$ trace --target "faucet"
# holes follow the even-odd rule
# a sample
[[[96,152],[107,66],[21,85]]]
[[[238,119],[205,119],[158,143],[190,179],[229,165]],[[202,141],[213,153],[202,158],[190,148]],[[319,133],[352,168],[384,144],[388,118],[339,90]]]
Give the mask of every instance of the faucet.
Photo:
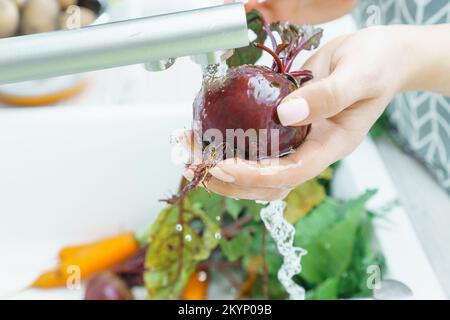
[[[0,39],[0,85],[11,83],[52,77],[142,63],[150,71],[165,70],[174,64],[176,57],[191,56],[194,62],[205,66],[222,62],[233,54],[233,49],[249,45],[249,41],[245,10],[242,3],[229,4],[192,10],[92,26],[78,29],[58,31]]]

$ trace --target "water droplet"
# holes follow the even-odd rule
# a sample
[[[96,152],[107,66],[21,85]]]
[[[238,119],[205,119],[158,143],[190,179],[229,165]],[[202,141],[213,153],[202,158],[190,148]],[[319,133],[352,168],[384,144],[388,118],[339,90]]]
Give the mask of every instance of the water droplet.
[[[205,282],[208,278],[208,274],[204,271],[200,271],[198,275],[198,280],[201,282]]]
[[[216,233],[215,235],[215,239],[218,240],[219,240],[223,237],[222,236],[220,233]]]
[[[175,228],[176,228],[176,231],[181,232],[183,230],[183,226],[181,224],[177,224]]]
[[[192,236],[188,234],[185,235],[185,240],[188,242],[192,241]]]

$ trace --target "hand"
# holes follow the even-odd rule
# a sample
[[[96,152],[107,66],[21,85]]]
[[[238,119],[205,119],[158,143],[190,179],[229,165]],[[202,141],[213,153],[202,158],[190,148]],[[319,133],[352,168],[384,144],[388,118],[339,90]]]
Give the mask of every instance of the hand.
[[[411,27],[395,26],[369,28],[351,35],[338,38],[327,44],[306,62],[304,68],[312,71],[315,76],[314,81],[289,95],[278,107],[277,111],[280,120],[284,126],[298,126],[312,124],[311,132],[301,146],[293,153],[279,159],[275,165],[271,159],[255,162],[238,159],[228,159],[219,163],[212,172],[213,177],[207,184],[212,191],[225,196],[257,200],[271,200],[283,198],[295,187],[317,176],[330,165],[352,152],[360,143],[394,96],[401,91],[415,89],[427,89],[444,92],[450,92],[449,79],[450,64],[445,61],[447,49],[436,53],[436,46],[447,32],[449,26],[433,27]],[[417,44],[417,37],[429,40],[433,46]],[[192,172],[186,171],[186,178],[192,178]]]
[[[336,1],[323,0],[249,0],[246,6],[247,10],[249,11],[253,9],[260,11],[268,22],[279,21],[287,21],[300,24],[317,24],[333,20],[349,12],[356,5],[356,0],[334,0]]]

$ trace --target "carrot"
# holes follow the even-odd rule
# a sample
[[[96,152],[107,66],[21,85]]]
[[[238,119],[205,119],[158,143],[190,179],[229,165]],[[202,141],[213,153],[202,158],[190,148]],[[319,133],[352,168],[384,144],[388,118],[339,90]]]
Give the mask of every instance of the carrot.
[[[80,272],[81,279],[85,279],[95,273],[103,271],[122,261],[127,259],[138,251],[139,245],[135,239],[134,234],[130,232],[126,232],[117,236],[101,240],[100,241],[75,247],[75,246],[63,248],[59,253],[60,263],[56,271],[48,271],[43,274],[33,283],[32,287],[49,288],[61,286],[65,284],[67,278],[73,267],[78,267]]]
[[[61,261],[59,268],[59,271],[64,275],[71,266],[76,266],[80,268],[81,278],[83,279],[93,274],[107,269],[131,256],[136,253],[139,247],[132,233],[125,233],[118,236],[102,240],[87,246],[77,251],[72,255]]]
[[[71,257],[83,250],[93,245],[94,244],[85,244],[83,245],[75,246],[71,246],[63,248],[59,251],[59,254],[58,254],[60,261],[62,261]]]
[[[204,271],[195,271],[191,276],[184,290],[182,297],[183,300],[206,300],[207,296],[208,286],[209,281],[208,278],[208,274]],[[204,277],[206,273],[206,278]]]
[[[35,280],[31,286],[33,288],[39,288],[43,289],[48,288],[53,288],[63,286],[66,284],[66,277],[59,272],[60,271],[53,270],[52,271],[48,271],[42,274]]]

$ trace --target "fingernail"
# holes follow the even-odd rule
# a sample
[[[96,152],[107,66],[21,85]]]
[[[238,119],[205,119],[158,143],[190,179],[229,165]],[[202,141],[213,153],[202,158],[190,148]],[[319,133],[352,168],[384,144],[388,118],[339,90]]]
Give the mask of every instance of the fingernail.
[[[293,125],[300,122],[304,120],[308,117],[310,112],[308,102],[304,99],[293,99],[280,104],[277,108],[278,117],[282,125],[286,126]]]
[[[216,178],[220,180],[228,183],[232,183],[235,182],[235,178],[232,176],[224,172],[224,171],[217,167],[215,167],[209,172]]]
[[[191,181],[194,177],[195,176],[194,172],[190,169],[186,169],[188,170],[185,170],[183,174],[185,178]]]

